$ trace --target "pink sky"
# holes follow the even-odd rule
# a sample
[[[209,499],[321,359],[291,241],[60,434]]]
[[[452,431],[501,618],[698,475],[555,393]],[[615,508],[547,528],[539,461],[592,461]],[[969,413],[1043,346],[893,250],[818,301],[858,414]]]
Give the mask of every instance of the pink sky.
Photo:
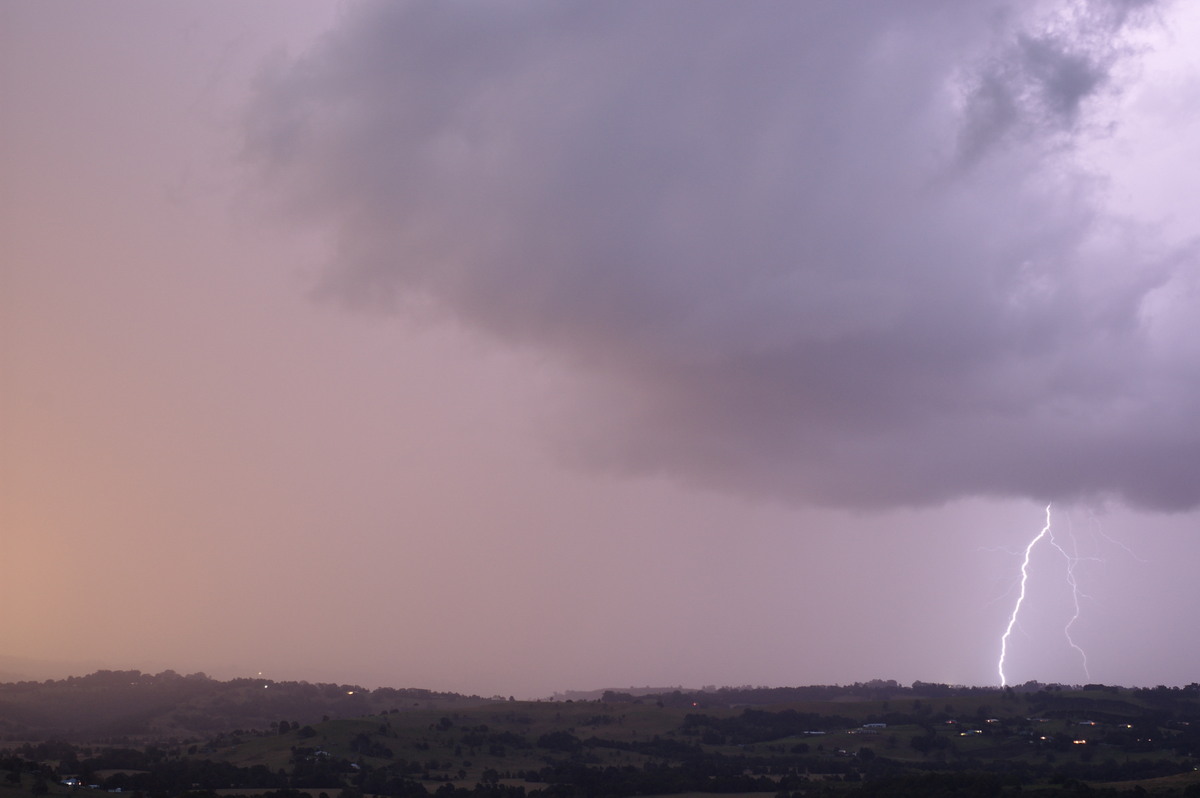
[[[866,21],[821,4],[777,18],[773,6],[632,7],[289,3],[0,3],[0,678],[78,673],[100,667],[322,680],[531,697],[606,686],[847,683],[875,678],[992,685],[1024,548],[1052,500],[1056,537],[1073,555],[1082,597],[1072,636],[1088,652],[1088,673],[1061,631],[1074,612],[1062,554],[1039,548],[1007,665],[1009,681],[1187,684],[1197,676],[1200,363],[1194,327],[1199,271],[1191,206],[1200,174],[1200,23],[1183,4],[1151,4],[1149,19],[1061,21],[1057,4],[988,3],[990,13],[921,0]]]

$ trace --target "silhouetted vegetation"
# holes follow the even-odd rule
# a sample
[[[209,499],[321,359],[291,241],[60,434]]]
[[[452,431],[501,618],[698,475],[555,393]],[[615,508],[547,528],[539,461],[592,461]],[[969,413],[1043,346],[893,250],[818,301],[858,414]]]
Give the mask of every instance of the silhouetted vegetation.
[[[1200,686],[1130,690],[1094,684],[1079,688],[1033,684],[1006,690],[885,682],[849,686],[781,689],[744,688],[634,695],[607,691],[598,700],[518,702],[399,690],[366,691],[354,686],[236,680],[223,683],[200,676],[105,671],[86,678],[0,686],[0,696],[21,707],[16,720],[5,712],[7,728],[36,729],[58,717],[77,721],[59,734],[13,740],[0,751],[0,798],[108,790],[146,798],[210,798],[232,789],[281,798],[363,798],[370,795],[421,798],[615,798],[646,795],[755,793],[767,798],[953,796],[996,798],[1026,792],[1044,796],[1154,795],[1200,798]],[[131,728],[143,722],[139,736],[113,735],[113,729]],[[185,726],[163,722],[182,714],[198,719]],[[241,721],[201,734],[224,718]],[[65,711],[71,697],[78,699],[78,714]]]
[[[201,673],[182,676],[170,670],[154,675],[134,671],[99,671],[87,676],[40,682],[0,683],[0,739],[25,739],[54,736],[69,739],[86,739],[188,736],[240,728],[281,728],[280,717],[290,731],[292,723],[309,724],[327,718],[350,718],[399,708],[469,706],[493,699],[424,690],[384,688],[370,691],[356,685],[318,684],[262,679],[214,680]]]

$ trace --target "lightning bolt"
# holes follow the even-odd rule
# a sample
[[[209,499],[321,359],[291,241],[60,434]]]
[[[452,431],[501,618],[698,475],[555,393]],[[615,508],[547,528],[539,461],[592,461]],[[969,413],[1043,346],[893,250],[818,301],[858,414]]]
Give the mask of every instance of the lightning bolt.
[[[1008,640],[1016,623],[1021,607],[1025,599],[1028,579],[1028,569],[1032,552],[1035,546],[1050,533],[1051,526],[1050,515],[1050,505],[1048,504],[1045,511],[1046,517],[1045,525],[1041,530],[1028,544],[1025,549],[1021,570],[1020,591],[1005,631],[1001,638],[1001,651],[998,663],[998,671],[1001,687],[1006,687],[1008,684],[1004,669]]]
[[[1017,622],[1020,610],[1025,599],[1028,580],[1028,570],[1034,548],[1044,539],[1063,556],[1066,564],[1066,581],[1071,591],[1074,612],[1062,630],[1068,643],[1080,656],[1086,679],[1091,680],[1086,651],[1072,637],[1072,628],[1081,615],[1080,599],[1082,595],[1076,578],[1075,569],[1081,558],[1078,553],[1078,544],[1071,531],[1072,553],[1068,551],[1055,537],[1051,522],[1051,505],[1047,504],[1045,511],[1046,517],[1045,524],[1039,532],[1026,546],[1022,563],[1018,597],[1001,640],[1001,650],[998,666],[998,672],[1002,688],[1008,684],[1004,668],[1007,652],[1008,640]]]
[[[1091,680],[1086,653],[1075,641],[1071,634],[1071,628],[1078,619],[1081,613],[1080,602],[1080,593],[1075,575],[1075,568],[1080,559],[1078,555],[1078,547],[1072,534],[1072,539],[1074,554],[1070,554],[1059,544],[1051,530],[1049,534],[1049,541],[1063,556],[1067,563],[1066,580],[1071,589],[1074,608],[1074,613],[1064,627],[1064,634],[1070,646],[1078,652],[1081,658],[1084,672],[1087,679]],[[1050,530],[1049,517],[1049,505],[1047,511],[1047,529]]]

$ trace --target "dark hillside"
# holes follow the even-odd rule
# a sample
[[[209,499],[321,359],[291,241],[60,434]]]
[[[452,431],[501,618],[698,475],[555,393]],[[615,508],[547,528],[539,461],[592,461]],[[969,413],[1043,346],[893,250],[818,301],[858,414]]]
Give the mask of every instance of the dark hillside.
[[[1200,798],[1200,686],[1138,690],[1090,685],[1083,689],[1041,685],[1035,690],[883,685],[785,689],[743,688],[633,696],[609,691],[599,700],[518,702],[396,689],[365,690],[349,685],[210,680],[202,676],[102,672],[77,680],[0,686],[4,724],[23,729],[24,738],[0,742],[0,798],[122,791],[144,798],[217,798],[218,791],[240,791],[282,798],[355,798],[629,798],[643,796],[726,794],[749,798],[916,796],[1097,796],[1152,793],[1163,798]],[[74,737],[30,737],[30,730],[69,722]],[[121,735],[123,728],[152,732]]]
[[[382,689],[370,691],[355,685],[316,684],[255,679],[213,680],[202,674],[182,676],[170,670],[153,676],[136,671],[99,671],[88,676],[46,681],[0,684],[0,739],[25,740],[55,736],[71,739],[133,738],[174,736],[185,737],[237,729],[267,729],[281,721],[311,723],[327,718],[347,718],[396,709],[467,706],[485,703],[486,699],[415,689]]]

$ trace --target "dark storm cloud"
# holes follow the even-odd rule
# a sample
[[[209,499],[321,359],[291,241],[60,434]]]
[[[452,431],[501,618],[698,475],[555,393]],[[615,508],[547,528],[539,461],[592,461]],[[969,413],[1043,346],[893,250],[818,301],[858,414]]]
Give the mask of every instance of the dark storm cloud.
[[[700,484],[797,501],[863,506],[915,504],[977,494],[1062,498],[1103,493],[1156,509],[1188,508],[1199,502],[1196,358],[1174,335],[1195,295],[1195,253],[1158,246],[1148,231],[1105,210],[1104,174],[1078,166],[1080,148],[1119,120],[1108,117],[1132,52],[1121,35],[1154,10],[1145,2],[1050,4],[923,0],[914,2],[765,4],[409,3],[361,6],[313,53],[268,75],[249,117],[249,153],[302,222],[333,226],[341,244],[325,287],[358,304],[399,310],[430,302],[505,340],[547,347],[607,380],[612,390],[580,414],[570,442],[577,457],[606,467],[669,473]]]

